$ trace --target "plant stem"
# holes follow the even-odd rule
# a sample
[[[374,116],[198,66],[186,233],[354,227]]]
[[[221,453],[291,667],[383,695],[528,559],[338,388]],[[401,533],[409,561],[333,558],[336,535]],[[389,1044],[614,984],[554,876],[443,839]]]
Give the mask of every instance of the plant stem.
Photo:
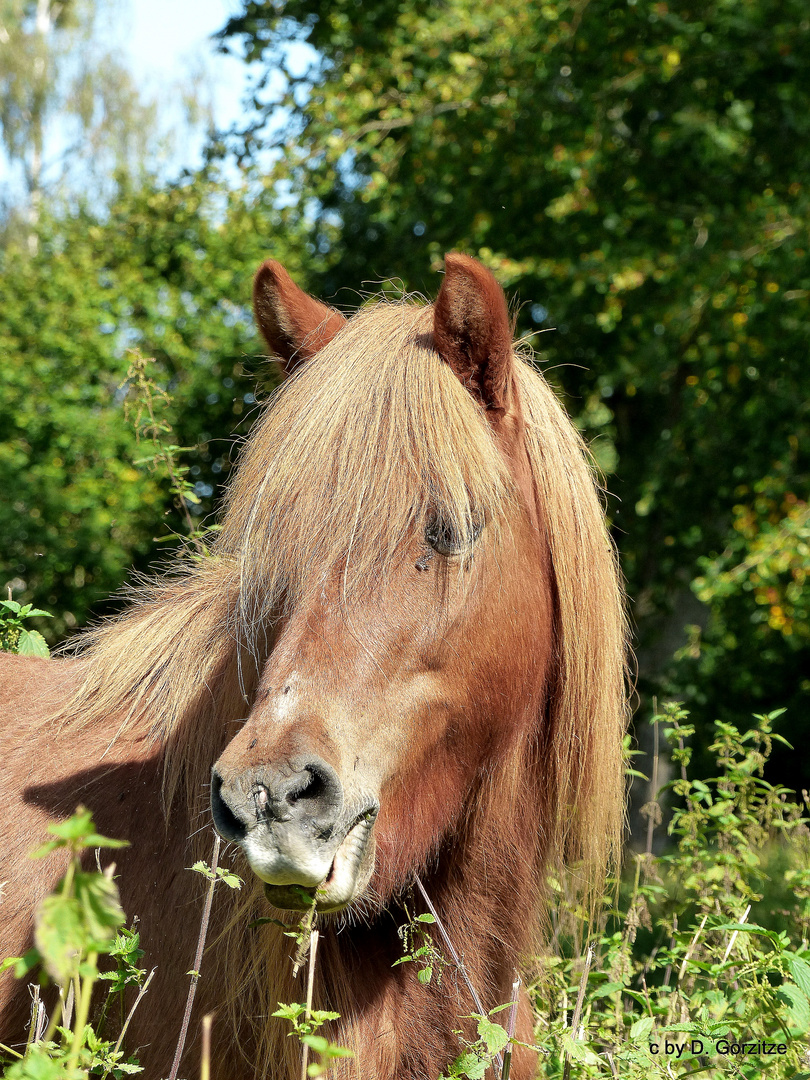
[[[588,948],[586,955],[585,962],[573,1015],[572,1020],[572,1038],[576,1040],[585,993],[589,971],[592,961],[595,949],[592,943]],[[565,1062],[563,1076],[563,1080],[568,1080],[570,1073],[571,1058],[569,1052],[566,1052]]]
[[[309,1021],[311,1017],[314,988],[316,953],[319,936],[319,932],[314,928],[310,933],[309,959],[305,1021]],[[302,1043],[302,1055],[301,1080],[306,1080],[308,1063],[308,1045]]]
[[[209,1013],[204,1016],[202,1020],[202,1046],[201,1059],[200,1080],[210,1080],[210,1062],[211,1040],[211,1030],[213,1019],[213,1014]]]
[[[128,1027],[133,1016],[140,1002],[146,993],[157,968],[153,968],[140,990],[138,995],[123,1024],[118,1038],[114,1048],[113,1054],[117,1053],[120,1049]],[[103,1075],[102,1080],[106,1080],[112,1066],[110,1066]]]
[[[654,733],[653,769],[652,774],[650,808],[647,829],[646,853],[649,857],[652,853],[653,838],[655,826],[655,816],[654,805],[657,800],[658,796],[659,752],[659,723],[657,717],[653,725]]]
[[[92,990],[96,980],[98,954],[90,951],[87,956],[87,964],[92,968],[92,973],[87,975],[82,981],[80,994],[77,1000],[73,1039],[68,1066],[68,1072],[77,1068],[80,1051],[84,1041],[85,1029],[89,1015]]]
[[[501,1080],[509,1080],[511,1066],[512,1052],[512,1040],[515,1034],[519,992],[520,992],[521,980],[519,975],[517,975],[512,986],[512,1000],[507,1023],[507,1034],[510,1040],[505,1047],[503,1058],[503,1066],[501,1076]]]
[[[435,920],[443,940],[457,968],[461,974],[470,993],[478,1013],[482,1016],[486,1015],[483,1005],[468,975],[465,965],[456,951],[439,915],[428,895],[418,875],[414,879],[420,892]],[[503,1069],[503,1056],[499,1053],[494,1056],[499,1070]]]
[[[187,1036],[202,960],[203,953],[210,915],[214,888],[217,880],[216,874],[220,845],[220,836],[215,833],[214,846],[211,867],[212,874],[206,896],[200,930],[185,1011],[170,1075],[168,1080],[176,1080]]]

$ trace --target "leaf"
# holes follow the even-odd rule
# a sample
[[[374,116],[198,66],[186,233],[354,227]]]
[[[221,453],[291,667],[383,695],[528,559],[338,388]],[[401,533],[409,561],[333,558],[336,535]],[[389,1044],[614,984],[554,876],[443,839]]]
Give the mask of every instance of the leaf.
[[[777,992],[777,999],[787,1005],[790,1017],[790,1027],[802,1035],[810,1028],[810,1002],[807,997],[799,987],[791,983],[783,983]]]
[[[80,958],[88,943],[86,930],[80,906],[75,897],[55,894],[45,898],[40,905],[35,920],[35,943],[41,954],[45,968],[56,981],[64,985],[72,978],[76,971]]]
[[[608,983],[603,985],[591,993],[591,1000],[595,1000],[609,995],[624,989],[624,984],[620,983]]]
[[[646,1039],[654,1026],[654,1017],[642,1017],[633,1024],[630,1030],[630,1039],[641,1042]]]
[[[91,812],[81,805],[69,818],[62,822],[54,823],[48,826],[48,832],[57,837],[57,841],[49,841],[32,854],[31,858],[41,858],[60,847],[70,847],[75,853],[85,848],[107,847],[116,849],[130,846],[128,841],[112,839],[101,835],[96,832]]]
[[[567,1053],[576,1061],[586,1065],[596,1065],[600,1064],[599,1058],[585,1043],[573,1039],[569,1034],[565,1034],[561,1040],[563,1046]]]
[[[501,1052],[507,1044],[509,1040],[509,1036],[507,1032],[500,1024],[493,1022],[483,1016],[478,1022],[478,1032],[479,1036],[484,1042],[486,1046],[488,1054],[492,1057]]]
[[[488,1060],[473,1052],[467,1052],[459,1056],[453,1064],[451,1071],[451,1076],[458,1077],[466,1077],[470,1080],[483,1080],[489,1065]]]
[[[216,876],[208,864],[201,860],[194,864],[189,868],[190,870],[201,874],[210,880],[215,880]]]
[[[428,966],[418,971],[417,976],[419,982],[424,985],[429,984],[432,978],[433,970],[431,966]]]
[[[272,1016],[293,1021],[306,1011],[306,1006],[301,1003],[294,1003],[290,1004],[278,1003],[277,1009],[272,1014]]]
[[[428,924],[432,924],[436,922],[435,917],[430,913],[424,913],[417,916],[414,921]]]
[[[47,658],[51,655],[44,637],[38,631],[28,630],[23,628],[20,632],[20,636],[17,645],[17,651],[20,655]]]
[[[118,888],[113,880],[102,874],[96,873],[76,872],[74,879],[74,891],[81,908],[91,944],[105,947],[115,941],[117,931],[126,918],[120,903]]]
[[[36,947],[31,947],[18,961],[14,968],[14,976],[18,979],[24,979],[37,966],[42,963],[42,959],[41,955]]]
[[[117,929],[125,918],[118,896],[118,889],[113,881],[101,874],[76,871],[73,880],[73,893],[68,895],[58,892],[46,897],[40,905],[35,920],[35,942],[47,971],[54,979],[63,984],[77,972],[82,957],[89,952],[105,951],[109,944],[115,940]]]
[[[19,614],[21,607],[19,603],[12,600],[0,600],[0,606],[4,607],[10,611],[15,614]]]
[[[808,999],[810,999],[810,964],[799,956],[787,956],[787,962],[792,975],[796,983]]]
[[[325,1037],[313,1034],[301,1035],[301,1042],[306,1045],[311,1049],[322,1054],[326,1052],[329,1047],[329,1042]]]
[[[235,890],[241,890],[244,881],[236,874],[220,866],[217,870],[217,877],[228,887]]]
[[[743,923],[727,923],[712,928],[717,931],[730,931],[747,932],[756,934],[765,937],[781,947],[783,944],[783,939],[781,935],[776,932],[755,924]]]

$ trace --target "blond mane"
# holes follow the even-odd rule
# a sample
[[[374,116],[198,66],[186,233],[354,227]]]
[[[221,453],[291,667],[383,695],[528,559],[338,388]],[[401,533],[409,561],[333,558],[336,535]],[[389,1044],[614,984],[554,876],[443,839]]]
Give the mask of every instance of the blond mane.
[[[338,568],[345,599],[396,568],[406,545],[431,514],[439,513],[460,534],[470,533],[482,517],[497,529],[516,493],[484,414],[432,347],[432,308],[382,303],[360,311],[329,345],[285,383],[249,436],[227,495],[222,530],[207,559],[181,558],[173,573],[138,588],[138,599],[125,614],[83,635],[78,646],[87,668],[85,681],[68,706],[67,722],[89,724],[112,715],[120,717],[120,732],[146,730],[165,760],[166,804],[182,799],[192,819],[205,811],[210,767],[225,745],[229,723],[247,715],[263,663],[272,648],[274,624],[326,573]],[[615,556],[586,448],[546,381],[530,364],[515,356],[518,390],[526,425],[526,445],[553,571],[556,607],[554,672],[549,700],[537,720],[536,741],[548,778],[540,825],[547,862],[578,861],[598,878],[619,847],[623,817],[621,742],[625,723],[625,619]],[[289,982],[287,954],[275,928],[263,928],[245,941],[243,914],[262,914],[259,892],[235,902],[219,971],[244,1015],[247,1000],[255,1019],[257,1076],[289,1054],[266,1021],[272,999]],[[340,979],[328,991],[340,1009]]]

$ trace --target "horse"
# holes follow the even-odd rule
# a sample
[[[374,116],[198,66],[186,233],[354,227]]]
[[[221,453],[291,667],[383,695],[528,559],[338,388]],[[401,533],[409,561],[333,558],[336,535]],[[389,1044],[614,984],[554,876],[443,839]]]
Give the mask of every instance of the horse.
[[[80,803],[92,809],[99,831],[131,842],[116,858],[123,908],[139,919],[145,966],[158,971],[128,1030],[148,1079],[169,1074],[199,928],[199,891],[185,867],[210,851],[212,819],[246,884],[240,893],[218,887],[195,1007],[197,1017],[215,1009],[212,1073],[222,1080],[292,1080],[300,1074],[300,1048],[274,1010],[304,997],[284,932],[315,896],[320,937],[314,975],[314,1006],[340,1014],[322,1031],[354,1054],[331,1067],[338,1080],[435,1080],[459,1054],[477,1011],[468,982],[486,1012],[511,1000],[513,977],[536,957],[550,870],[573,864],[597,883],[619,846],[623,817],[622,737],[625,724],[625,622],[620,580],[598,488],[585,446],[547,382],[516,345],[505,295],[490,270],[469,255],[449,253],[437,301],[368,302],[349,318],[299,289],[279,263],[269,259],[257,270],[253,296],[257,324],[286,376],[241,450],[216,539],[205,557],[179,556],[171,568],[136,586],[125,613],[85,633],[75,654],[45,660],[4,655],[0,664],[2,835],[0,942],[4,955],[23,953],[31,939],[33,910],[64,870],[58,854],[32,864],[26,860],[53,817],[62,818]],[[425,984],[415,963],[403,963],[402,927],[424,908],[420,882],[465,968],[466,981],[452,964]],[[29,993],[4,974],[1,1040],[23,1039]],[[511,1067],[514,1080],[530,1080],[537,1054],[517,1046]],[[521,990],[515,1037],[532,1044],[532,1009]]]

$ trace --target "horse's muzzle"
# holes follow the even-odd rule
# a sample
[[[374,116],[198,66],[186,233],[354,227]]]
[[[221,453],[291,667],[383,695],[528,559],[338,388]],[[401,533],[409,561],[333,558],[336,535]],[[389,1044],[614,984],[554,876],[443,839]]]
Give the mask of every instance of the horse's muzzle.
[[[240,844],[255,874],[266,883],[266,896],[278,908],[307,909],[316,898],[319,910],[339,910],[353,901],[366,885],[373,869],[372,827],[379,808],[377,800],[369,798],[346,807],[343,788],[335,770],[321,758],[298,756],[278,764],[264,765],[232,773],[218,762],[212,771],[211,802],[215,826],[223,838]]]

